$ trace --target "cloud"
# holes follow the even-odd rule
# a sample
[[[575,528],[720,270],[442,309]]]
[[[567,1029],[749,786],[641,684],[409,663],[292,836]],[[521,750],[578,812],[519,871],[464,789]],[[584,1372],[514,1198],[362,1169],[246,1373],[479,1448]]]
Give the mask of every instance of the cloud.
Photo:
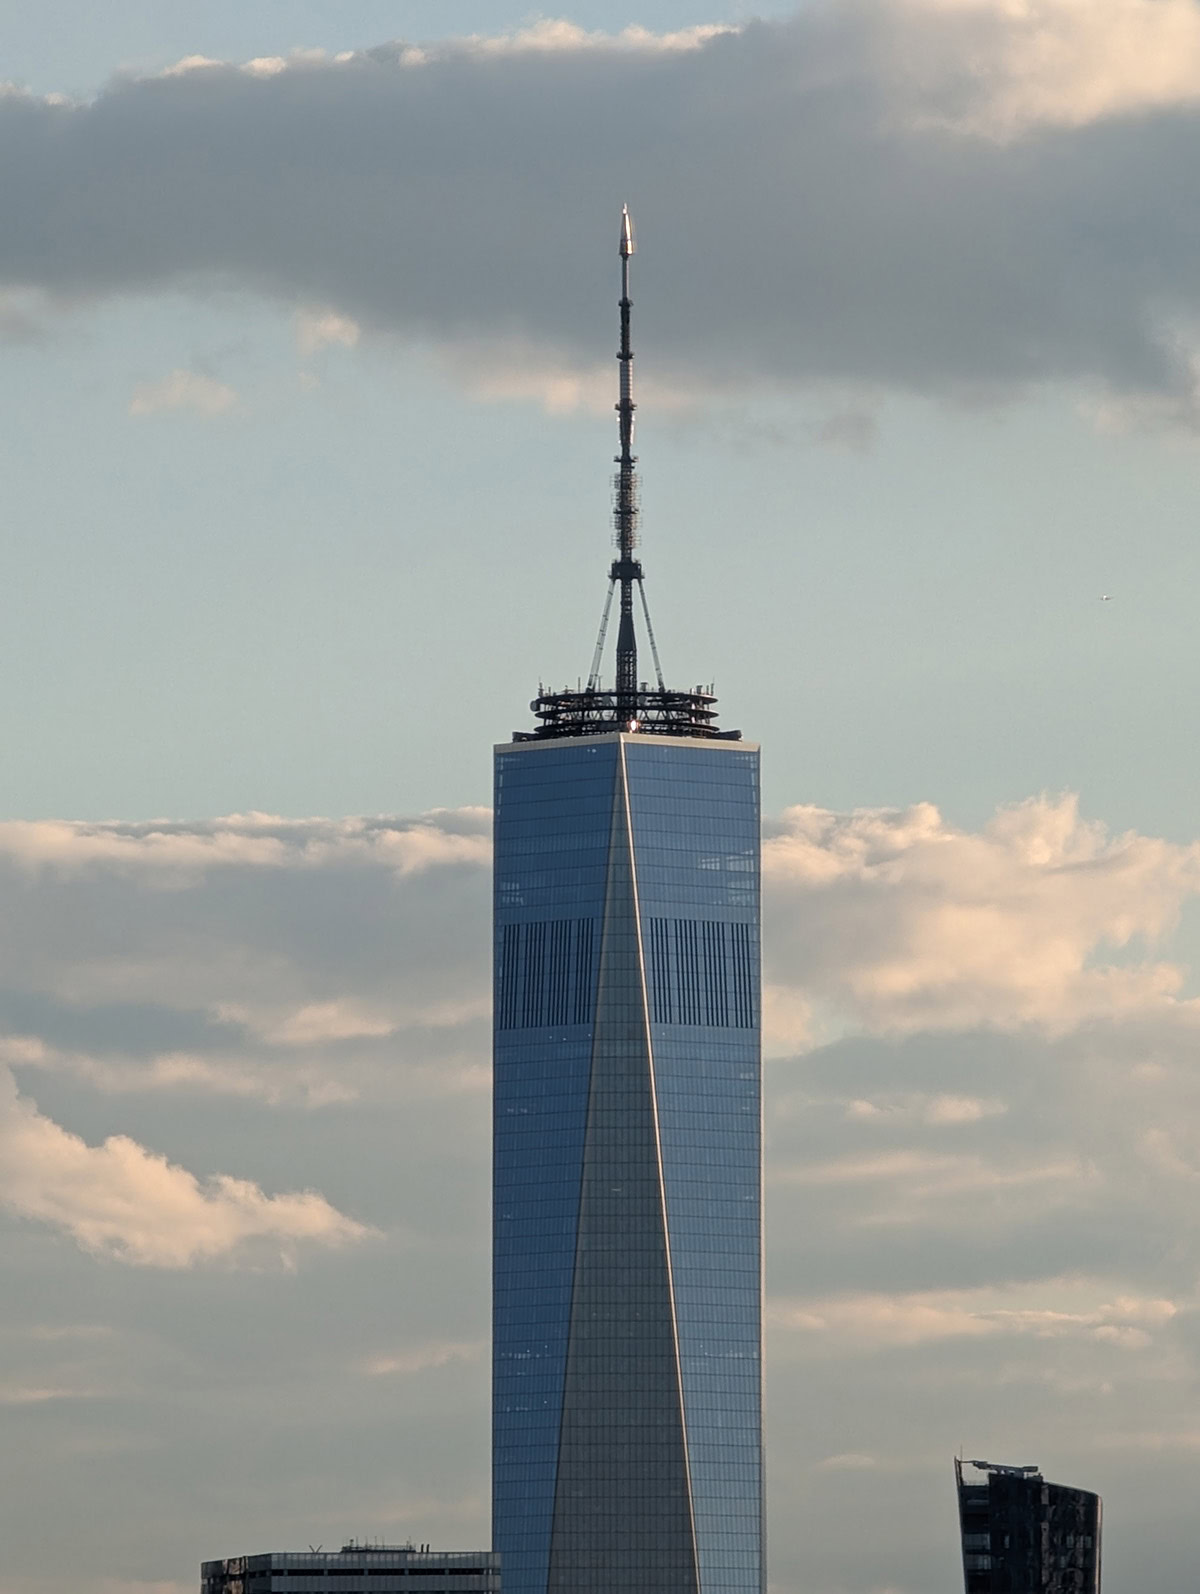
[[[1003,1101],[968,1096],[943,1094],[930,1097],[917,1094],[870,1099],[854,1098],[846,1106],[846,1118],[859,1122],[894,1123],[905,1118],[929,1125],[948,1127],[977,1123],[987,1118],[1005,1113],[1007,1109]]]
[[[0,340],[17,344],[38,342],[47,337],[56,323],[55,306],[48,296],[34,288],[16,287],[0,290]]]
[[[599,30],[589,31],[566,20],[542,19],[507,36],[472,36],[467,43],[485,55],[588,50],[616,53],[626,51],[640,54],[671,53],[697,50],[715,38],[736,33],[736,27],[724,24],[703,24],[660,34],[639,25],[630,25],[616,34],[607,34]]]
[[[1113,1234],[1142,1230],[1163,1207],[1185,1202],[1200,1173],[1200,1104],[1190,1062],[1200,1021],[1169,939],[1181,911],[1200,886],[1197,848],[1140,835],[1111,835],[1068,798],[1038,798],[1002,811],[977,831],[950,825],[933,806],[840,814],[794,807],[768,826],[765,859],[768,970],[776,1051],[809,1049],[772,1073],[771,1199],[789,1210],[818,1203],[841,1269],[904,1267],[909,1245],[936,1231],[939,1269],[984,1266],[967,1212],[1003,1210],[995,1242],[1018,1272],[1037,1254],[1063,1275],[1086,1222]],[[0,824],[0,1061],[32,1095],[73,1090],[151,1114],[155,1103],[230,1101],[237,1111],[409,1112],[483,1098],[488,1082],[490,836],[487,811],[467,808],[405,818],[291,820],[257,814],[194,822]],[[30,1181],[28,1155],[20,1162],[24,1207],[100,1250],[167,1260],[298,1244],[308,1222],[340,1244],[336,1209],[263,1194],[263,1186],[200,1180],[143,1148],[154,1132],[76,1139],[27,1103],[6,1119],[24,1149],[46,1139],[38,1162],[88,1194],[75,1208]],[[110,1231],[100,1190],[152,1186],[183,1213],[177,1232]]]
[[[310,1110],[355,1102],[476,1096],[488,1082],[490,814],[463,808],[408,819],[288,820],[257,814],[184,824],[51,822],[0,824],[0,887],[7,909],[0,917],[0,1063],[44,1076],[70,1079],[107,1095],[189,1096],[199,1102],[216,1096]]]
[[[879,428],[877,417],[864,411],[851,409],[836,412],[817,424],[814,430],[815,440],[822,445],[861,454],[869,453],[877,441]]]
[[[94,1391],[32,1385],[0,1383],[0,1406],[29,1406],[61,1401],[94,1398]]]
[[[13,914],[0,920],[0,949],[13,995],[0,994],[0,1056],[10,1064],[70,1074],[110,1091],[181,1089],[311,1105],[351,1100],[383,1088],[477,1089],[486,1078],[489,975],[486,926],[490,845],[488,812],[468,808],[405,819],[289,820],[257,814],[193,823],[8,822],[0,824],[0,880]],[[1185,970],[1169,956],[1169,938],[1185,905],[1200,889],[1200,846],[1108,832],[1068,797],[1034,799],[1002,810],[978,832],[954,827],[931,805],[840,814],[796,806],[768,825],[764,854],[768,1041],[778,1055],[857,1031],[886,1036],[989,1027],[1061,1036],[1100,1022],[1170,1024],[1187,1044],[1200,1025],[1200,1004],[1184,994]],[[906,1118],[946,1133],[1005,1113],[1004,1095],[943,1084],[928,1094],[882,1090],[846,1096],[840,1111],[864,1121]]]
[[[13,1065],[67,1075],[107,1094],[161,1093],[226,1096],[278,1106],[287,1105],[320,1108],[356,1101],[359,1094],[359,1081],[339,1077],[337,1071],[295,1059],[284,1068],[251,1054],[211,1056],[184,1052],[166,1052],[147,1057],[107,1056],[50,1048],[34,1037],[1,1036],[0,1057]]]
[[[333,310],[308,308],[298,312],[296,319],[296,341],[300,353],[309,356],[326,348],[337,346],[352,348],[356,346],[361,335],[361,329],[355,321]]]
[[[918,64],[914,50],[906,62],[924,93],[935,96],[957,80],[963,99],[944,119],[951,126],[997,138],[1011,138],[1040,127],[1082,127],[1101,120],[1196,106],[1200,101],[1200,8],[1191,0],[964,0],[907,0],[892,11],[898,31],[913,30],[915,43],[930,46]]]
[[[831,0],[786,19],[657,34],[636,27],[608,36],[550,19],[502,37],[396,44],[331,57],[310,51],[238,65],[191,59],[154,78],[119,77],[90,103],[54,102],[15,92],[0,100],[1,287],[67,300],[230,281],[300,307],[300,340],[327,344],[386,330],[441,355],[486,397],[531,398],[564,409],[588,403],[609,337],[595,317],[610,295],[616,208],[628,196],[642,224],[639,285],[652,312],[654,374],[667,390],[694,396],[741,387],[807,384],[844,395],[821,435],[838,446],[869,447],[871,423],[855,392],[1003,397],[1040,383],[1080,383],[1095,413],[1156,423],[1200,415],[1193,331],[1200,305],[1187,218],[1200,202],[1200,7],[1187,0]],[[509,340],[532,351],[528,378],[503,377],[486,351]],[[134,403],[186,403],[179,372]]]
[[[1022,1276],[1036,1256],[1059,1277],[1074,1263],[1099,1265],[1088,1225],[1112,1236],[1152,1229],[1159,1211],[1187,1203],[1200,1171],[1200,1100],[1190,1064],[1200,1020],[1170,935],[1200,881],[1196,848],[1141,835],[1111,835],[1068,798],[1040,798],[1001,811],[978,831],[952,826],[931,806],[840,814],[794,807],[768,826],[765,856],[769,1015],[780,1060],[772,1074],[770,1196],[783,1212],[819,1205],[832,1256],[805,1263],[834,1284],[864,1270],[915,1268],[910,1247],[929,1244],[939,1287],[957,1270],[994,1265]],[[46,1128],[52,1146],[72,1145],[81,1167],[177,1188],[197,1227],[238,1253],[270,1241],[252,1236],[296,1217],[261,1193],[206,1183],[144,1151],[170,1101],[188,1100],[190,1114],[224,1098],[235,1112],[431,1115],[485,1099],[488,1083],[490,816],[474,808],[402,818],[290,820],[260,814],[192,822],[0,824],[0,1061],[33,1097],[74,1092],[113,1103],[93,1146]],[[110,1112],[142,1114],[147,1128],[111,1143]],[[982,1253],[968,1212],[1002,1212]],[[119,1248],[102,1230],[83,1242]],[[162,1239],[163,1256],[193,1241]],[[155,1234],[128,1243],[154,1253]]]
[[[233,388],[201,373],[178,368],[159,382],[138,384],[128,407],[130,415],[139,417],[187,410],[208,418],[226,413],[236,406],[239,397]]]
[[[869,1455],[852,1452],[832,1455],[823,1459],[818,1465],[819,1469],[825,1471],[864,1471],[877,1469],[878,1461]]]
[[[611,417],[613,406],[613,374],[608,362],[581,365],[568,348],[546,348],[529,336],[448,341],[439,351],[439,364],[468,396],[480,403],[535,402],[548,415],[583,413],[599,417]],[[638,380],[638,400],[662,414],[681,416],[696,410],[700,397],[694,390],[651,375]]]
[[[957,830],[931,805],[837,815],[811,807],[790,808],[768,836],[764,851],[769,989],[784,998],[776,1045],[792,1042],[803,1041],[814,1002],[842,1022],[883,1033],[990,1025],[1009,1028],[1032,1024],[1056,1034],[1093,1020],[1168,1009],[1190,1023],[1198,1017],[1194,1003],[1181,1001],[1182,969],[1153,955],[1200,886],[1200,847],[1129,834],[1116,836],[1080,815],[1076,797],[1036,798],[1002,810],[978,833]],[[796,987],[803,1005],[787,1004]]]
[[[277,1045],[309,1045],[320,1042],[387,1036],[393,1033],[395,1025],[389,1017],[372,1015],[343,1000],[310,1004],[288,1015],[282,1022],[263,1031],[264,1038]]]
[[[237,1500],[227,1549],[245,1548],[264,1519],[303,1544],[323,1532],[306,1500],[373,1533],[433,1519],[446,1542],[484,1542],[485,1498],[486,1318],[489,814],[475,809],[342,820],[245,815],[202,821],[0,825],[0,1245],[10,1288],[0,1329],[0,1401],[33,1455],[14,1478],[14,1510],[44,1493],[48,1477],[112,1529],[105,1557],[89,1539],[88,1565],[106,1565],[137,1537],[127,1511],[164,1477],[188,1477],[188,1513],[150,1513],[157,1540],[129,1575],[172,1573],[197,1505],[215,1520]],[[1200,1365],[1198,1016],[1187,982],[1196,850],[1152,836],[1112,834],[1067,798],[1036,798],[968,828],[926,805],[843,814],[793,807],[767,826],[767,944],[779,1049],[804,1022],[803,1042],[767,1070],[769,1363],[776,1493],[796,1506],[774,1535],[776,1577],[794,1587],[847,1590],[935,1587],[953,1534],[950,1458],[955,1449],[1027,1462],[1124,1503],[1120,1555],[1152,1567],[1151,1594],[1181,1585],[1190,1547],[1163,1547],[1162,1500],[1186,1520],[1186,1457],[1196,1446],[1191,1394]],[[89,1586],[62,1558],[32,1594]],[[880,1533],[857,1533],[868,1474]],[[296,1279],[278,1257],[310,1259]],[[95,1466],[118,1448],[121,1468]]]
[[[91,1254],[141,1266],[175,1268],[238,1257],[264,1248],[289,1261],[300,1243],[341,1246],[364,1237],[364,1227],[339,1213],[314,1191],[268,1197],[254,1182],[219,1174],[203,1182],[123,1135],[111,1135],[101,1146],[91,1146],[38,1112],[32,1103],[19,1097],[11,1077],[0,1082],[0,1203],[13,1213],[60,1228]]]
[[[865,1184],[886,1187],[895,1203],[889,1215],[881,1212],[880,1221],[905,1221],[908,1203],[972,1195],[1008,1193],[1022,1187],[1034,1187],[1039,1200],[1046,1200],[1045,1185],[1068,1185],[1073,1191],[1090,1175],[1087,1166],[1076,1159],[999,1166],[982,1155],[938,1154],[912,1148],[865,1155],[843,1157],[778,1171],[773,1177],[773,1183],[803,1186],[860,1186]]]
[[[927,1108],[927,1122],[937,1125],[955,1125],[978,1122],[987,1117],[997,1114],[1003,1114],[1006,1109],[1002,1102],[982,1100],[970,1097],[942,1095],[934,1098]]]
[[[147,822],[0,821],[0,855],[27,870],[46,869],[64,875],[102,868],[110,872],[126,868],[150,879],[154,875],[182,885],[199,880],[205,872],[228,866],[320,868],[336,860],[376,861],[401,874],[412,874],[446,863],[486,861],[489,855],[486,836],[491,814],[479,808],[439,810],[415,819],[291,820],[258,812],[199,822]]]
[[[1127,1297],[1070,1311],[1062,1303],[1095,1294],[1095,1285],[1070,1278],[1040,1281],[1038,1293],[1055,1297],[1055,1306],[1023,1304],[1022,1298],[1034,1293],[1029,1287],[889,1295],[864,1293],[808,1302],[775,1304],[771,1314],[774,1322],[789,1330],[822,1337],[832,1349],[914,1347],[949,1339],[1030,1336],[1037,1338],[1083,1338],[1128,1350],[1142,1350],[1152,1344],[1154,1333],[1177,1318],[1180,1309],[1172,1300]]]
[[[459,1362],[474,1362],[484,1356],[488,1348],[484,1342],[436,1341],[391,1354],[371,1357],[363,1364],[363,1370],[369,1377],[385,1377],[421,1373]]]

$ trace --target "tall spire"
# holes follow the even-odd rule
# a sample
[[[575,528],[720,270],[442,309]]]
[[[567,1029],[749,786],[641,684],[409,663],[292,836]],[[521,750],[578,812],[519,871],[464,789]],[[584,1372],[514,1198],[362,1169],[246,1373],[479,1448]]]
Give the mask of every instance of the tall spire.
[[[617,720],[626,725],[637,720],[638,696],[637,644],[633,608],[633,585],[642,581],[642,567],[633,555],[637,540],[638,508],[636,458],[632,451],[634,434],[633,363],[631,336],[630,260],[635,250],[631,218],[626,205],[622,212],[619,253],[621,258],[620,347],[618,355],[620,378],[618,406],[620,451],[615,460],[619,468],[614,484],[616,491],[614,518],[617,535],[618,556],[612,563],[609,579],[620,585],[619,624],[616,653],[616,674]]]
[[[631,333],[630,260],[636,249],[628,206],[622,209],[619,248],[621,274],[618,422],[619,440],[613,517],[616,533],[617,556],[611,563],[608,588],[587,684],[558,690],[542,687],[530,706],[541,724],[533,731],[514,731],[516,741],[621,733],[673,737],[739,739],[741,732],[719,730],[712,689],[699,686],[686,691],[668,689],[664,682],[644,587],[642,565],[635,555],[639,512],[636,456],[633,451],[635,419]],[[639,682],[634,609],[634,585],[638,592],[656,683],[655,687]],[[616,678],[612,690],[601,683],[601,670],[613,598],[619,588],[619,621],[616,646]]]

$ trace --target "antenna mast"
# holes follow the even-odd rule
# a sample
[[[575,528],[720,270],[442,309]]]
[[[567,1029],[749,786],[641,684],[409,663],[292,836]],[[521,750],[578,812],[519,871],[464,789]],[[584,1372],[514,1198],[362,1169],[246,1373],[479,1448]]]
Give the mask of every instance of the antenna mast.
[[[621,273],[619,375],[619,443],[613,515],[617,556],[611,563],[609,585],[586,686],[554,690],[542,686],[530,706],[540,723],[535,730],[513,732],[516,742],[617,733],[726,740],[740,740],[740,730],[723,731],[717,726],[716,701],[710,688],[696,687],[688,692],[666,688],[644,589],[642,564],[635,556],[639,518],[637,458],[633,451],[635,416],[631,335],[630,260],[636,249],[628,206],[622,209],[620,243]],[[639,682],[634,587],[642,607],[657,686]],[[619,597],[615,688],[602,686],[600,675],[614,597]]]
[[[614,458],[619,468],[613,482],[616,490],[614,516],[618,554],[610,569],[610,580],[620,585],[619,624],[616,649],[616,717],[621,726],[632,726],[638,716],[638,672],[633,593],[634,583],[642,583],[642,566],[633,554],[637,541],[638,507],[636,457],[632,452],[634,432],[633,355],[631,344],[631,300],[629,294],[630,259],[635,250],[631,219],[627,206],[623,207],[620,244],[622,291],[620,302],[621,347],[619,351],[620,395],[616,408],[619,418],[620,453]]]

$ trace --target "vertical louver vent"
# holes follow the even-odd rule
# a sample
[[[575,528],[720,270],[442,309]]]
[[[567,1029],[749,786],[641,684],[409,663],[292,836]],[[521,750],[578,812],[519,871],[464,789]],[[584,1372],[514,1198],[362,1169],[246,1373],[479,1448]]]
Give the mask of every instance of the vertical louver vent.
[[[648,956],[653,1017],[658,1023],[751,1029],[755,1024],[752,925],[719,921],[653,917],[647,921]]]
[[[590,1022],[595,921],[589,918],[551,920],[503,926],[499,937],[496,991],[496,1026],[502,1030],[583,1024]]]

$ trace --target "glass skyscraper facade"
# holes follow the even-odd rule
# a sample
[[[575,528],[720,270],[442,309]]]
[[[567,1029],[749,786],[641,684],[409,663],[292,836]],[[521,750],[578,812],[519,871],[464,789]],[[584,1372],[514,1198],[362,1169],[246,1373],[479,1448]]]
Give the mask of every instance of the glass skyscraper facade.
[[[761,1395],[761,1170],[758,749],[696,723],[695,734],[647,733],[633,720],[625,728],[559,727],[497,748],[495,770],[494,1537],[506,1594],[759,1594],[764,1584]]]

